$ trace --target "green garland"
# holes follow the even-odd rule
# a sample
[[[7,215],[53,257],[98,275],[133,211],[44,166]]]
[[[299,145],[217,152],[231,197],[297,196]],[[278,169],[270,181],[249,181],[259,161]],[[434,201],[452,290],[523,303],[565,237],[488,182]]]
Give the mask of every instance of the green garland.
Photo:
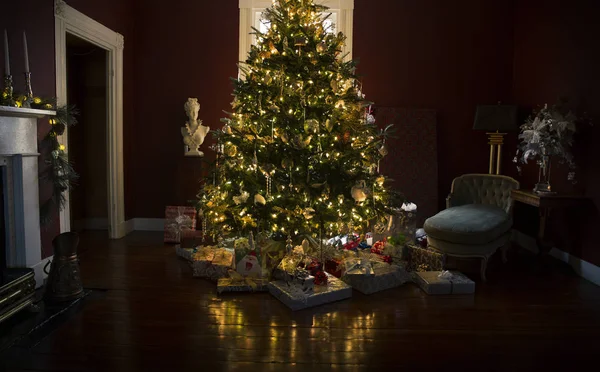
[[[50,125],[50,130],[40,144],[40,150],[45,152],[42,155],[48,165],[39,175],[40,180],[49,181],[52,185],[52,194],[50,198],[40,206],[40,224],[45,225],[53,221],[53,213],[56,209],[60,210],[64,207],[66,200],[65,194],[75,183],[79,176],[75,171],[65,152],[65,146],[58,141],[58,136],[62,136],[67,127],[68,128],[78,123],[75,117],[79,112],[73,105],[68,105],[57,107],[55,99],[44,99],[39,97],[35,97],[29,102],[31,109],[56,110],[56,116],[48,118],[48,122]],[[23,107],[27,100],[27,96],[14,94],[11,101],[5,91],[2,95],[0,104],[4,106]]]

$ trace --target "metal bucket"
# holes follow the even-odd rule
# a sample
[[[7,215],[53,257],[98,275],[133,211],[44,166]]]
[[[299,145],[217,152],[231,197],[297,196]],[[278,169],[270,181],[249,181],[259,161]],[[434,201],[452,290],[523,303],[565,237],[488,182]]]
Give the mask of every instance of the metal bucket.
[[[79,298],[83,293],[83,286],[81,281],[79,263],[77,253],[77,249],[79,242],[79,237],[77,233],[73,232],[67,232],[59,235],[53,240],[54,254],[53,260],[48,262],[44,268],[44,270],[48,275],[44,297],[44,300],[48,302],[57,302],[70,301]],[[48,264],[51,264],[49,273],[47,269]]]

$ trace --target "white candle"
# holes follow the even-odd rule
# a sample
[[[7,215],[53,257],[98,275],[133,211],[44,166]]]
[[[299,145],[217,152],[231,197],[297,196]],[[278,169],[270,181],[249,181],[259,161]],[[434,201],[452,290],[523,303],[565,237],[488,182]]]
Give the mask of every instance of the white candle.
[[[10,68],[9,55],[8,38],[6,28],[4,31],[4,46],[5,66],[5,75],[10,75]]]
[[[30,72],[29,61],[28,50],[27,39],[25,31],[23,33],[24,57],[25,61],[25,72]]]

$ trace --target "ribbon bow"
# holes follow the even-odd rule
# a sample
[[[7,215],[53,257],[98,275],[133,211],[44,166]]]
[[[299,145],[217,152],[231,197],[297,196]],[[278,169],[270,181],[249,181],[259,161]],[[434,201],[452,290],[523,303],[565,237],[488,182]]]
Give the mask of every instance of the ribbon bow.
[[[229,278],[223,278],[222,284],[226,286],[249,286],[251,291],[257,291],[258,285],[253,277],[244,277],[240,274],[233,270],[229,270],[228,275],[229,273]]]
[[[470,280],[462,275],[453,274],[453,273],[447,270],[443,270],[438,276],[438,278],[447,280],[453,283],[468,283],[471,281]]]
[[[346,268],[346,273],[353,274],[367,274],[371,272],[372,268],[371,263],[367,259],[361,258],[357,258],[353,259],[347,259],[348,266]]]

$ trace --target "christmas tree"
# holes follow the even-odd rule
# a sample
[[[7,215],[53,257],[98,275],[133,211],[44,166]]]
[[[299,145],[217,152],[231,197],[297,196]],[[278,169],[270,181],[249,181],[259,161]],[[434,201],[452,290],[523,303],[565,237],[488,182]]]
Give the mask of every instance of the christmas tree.
[[[343,34],[332,34],[325,25],[328,8],[314,4],[313,0],[277,0],[264,14],[271,27],[264,34],[255,29],[257,44],[252,47],[246,61],[239,66],[245,77],[234,81],[233,113],[229,113],[222,130],[216,132],[218,153],[215,171],[205,182],[199,195],[198,210],[204,222],[203,230],[212,235],[244,235],[250,232],[270,232],[300,240],[304,237],[331,236],[351,231],[364,232],[374,224],[383,224],[386,218],[401,201],[401,196],[390,189],[386,178],[379,174],[379,162],[387,153],[385,142],[389,128],[378,130],[356,75],[356,62],[344,61],[341,52],[345,38]]]

